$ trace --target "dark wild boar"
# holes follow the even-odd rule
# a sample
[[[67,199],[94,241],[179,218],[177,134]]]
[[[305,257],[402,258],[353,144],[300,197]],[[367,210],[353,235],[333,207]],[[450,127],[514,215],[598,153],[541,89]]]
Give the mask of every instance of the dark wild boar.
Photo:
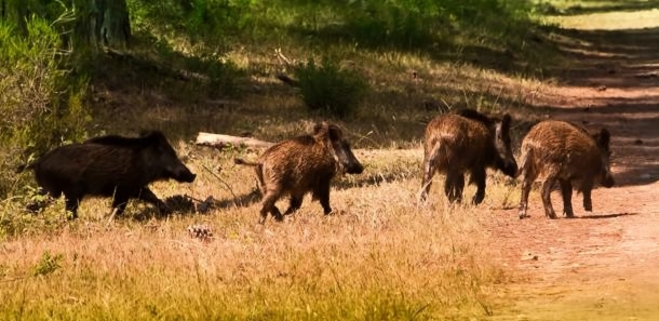
[[[477,191],[472,200],[472,204],[480,204],[485,197],[486,177],[486,168],[498,169],[508,176],[515,177],[517,170],[517,164],[512,154],[509,130],[512,118],[506,113],[502,118],[490,117],[471,109],[463,109],[456,112],[442,115],[433,119],[426,127],[424,143],[423,181],[420,200],[425,201],[431,186],[433,176],[438,171],[446,174],[444,190],[450,202],[461,202],[465,183],[464,172],[470,172],[470,183],[476,183]]]
[[[539,177],[544,178],[541,193],[546,216],[553,219],[557,217],[551,203],[550,194],[555,183],[559,182],[564,205],[564,214],[568,217],[574,217],[571,201],[573,185],[583,194],[583,206],[586,211],[592,211],[591,191],[596,182],[607,188],[614,186],[614,181],[610,169],[610,134],[607,129],[603,128],[597,133],[591,134],[583,127],[563,121],[547,120],[534,125],[523,140],[521,150],[521,161],[520,173],[523,177],[519,217],[527,217],[528,197],[533,182]]]
[[[112,135],[93,138],[81,144],[73,144],[59,147],[47,153],[28,167],[34,170],[36,180],[39,186],[53,197],[57,198],[64,194],[66,201],[66,210],[72,212],[73,218],[77,218],[77,210],[80,202],[85,195],[114,197],[112,204],[113,214],[122,214],[129,198],[136,198],[155,205],[161,210],[166,212],[169,208],[146,186],[154,181],[172,179],[182,182],[193,182],[196,176],[178,159],[175,151],[161,132],[155,131],[142,134],[139,138],[132,138]]]
[[[323,122],[315,125],[312,135],[305,135],[283,141],[269,148],[260,156],[256,162],[250,162],[240,159],[235,159],[236,164],[255,166],[259,184],[263,197],[259,223],[264,223],[269,213],[278,221],[283,220],[283,216],[293,213],[300,208],[305,193],[311,192],[314,200],[319,200],[325,215],[332,212],[330,205],[330,182],[337,173],[359,174],[363,172],[363,166],[352,153],[349,143],[344,137],[342,131],[335,125]],[[290,195],[290,205],[283,215],[274,204],[284,195]]]

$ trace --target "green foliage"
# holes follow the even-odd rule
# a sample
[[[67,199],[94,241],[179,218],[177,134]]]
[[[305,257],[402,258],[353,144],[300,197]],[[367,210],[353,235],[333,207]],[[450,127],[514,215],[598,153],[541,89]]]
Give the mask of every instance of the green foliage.
[[[0,22],[0,91],[0,138],[0,157],[3,161],[0,167],[0,195],[6,196],[16,181],[15,168],[31,154],[40,154],[63,142],[79,138],[85,133],[85,126],[90,119],[84,104],[86,81],[84,76],[74,75],[66,68],[69,52],[63,51],[59,35],[48,22],[36,18],[29,21],[27,25],[29,33],[26,38],[19,36],[11,24]]]
[[[517,0],[510,1],[496,0],[394,0],[387,1],[373,0],[345,0],[341,1],[329,0],[314,1],[300,0],[281,0],[273,1],[253,1],[252,10],[250,35],[270,39],[277,39],[295,37],[308,43],[325,45],[348,44],[374,50],[390,49],[409,51],[437,49],[437,46],[449,43],[464,30],[476,29],[492,32],[492,36],[499,38],[498,32],[505,26],[490,27],[490,22],[504,22],[508,24],[521,20],[527,20],[530,7],[527,1]]]
[[[238,36],[250,22],[251,13],[249,9],[252,1],[248,0],[134,0],[128,0],[129,11],[131,12],[131,22],[136,28],[152,30],[172,36],[185,38],[194,45],[198,44],[208,51],[225,52],[227,40]]]
[[[356,1],[344,3],[339,2],[330,4],[328,9],[334,12],[334,21],[323,24],[313,31],[323,38],[327,37],[342,41],[346,40],[368,48],[397,48],[406,50],[431,46],[438,40],[439,33],[443,28],[444,19],[441,19],[439,4],[435,1]]]
[[[57,254],[53,256],[47,249],[42,255],[41,259],[34,267],[32,273],[33,276],[44,276],[50,274],[54,272],[61,267],[61,262],[64,257],[62,254]]]
[[[348,116],[354,113],[362,101],[368,88],[366,81],[361,78],[356,72],[339,68],[338,64],[324,56],[320,65],[316,64],[314,60],[310,59],[307,63],[300,63],[295,70],[295,75],[299,81],[299,85],[302,98],[306,106],[311,110],[318,110],[340,118]]]
[[[53,232],[59,229],[68,222],[64,209],[63,200],[53,200],[47,195],[43,195],[34,187],[28,185],[24,186],[12,186],[12,196],[0,202],[0,240],[21,235],[27,235]],[[48,211],[42,210],[52,203]]]
[[[182,37],[194,45],[218,52],[226,52],[232,43],[258,43],[296,38],[305,42],[327,44],[348,43],[371,49],[387,49],[413,50],[434,48],[437,44],[450,42],[452,37],[457,36],[456,29],[472,29],[487,30],[490,22],[505,23],[491,30],[495,36],[505,25],[528,19],[532,6],[525,0],[391,0],[387,1],[375,0],[274,0],[270,1],[256,0],[127,0],[133,25],[138,29],[146,29],[170,37]]]
[[[206,75],[209,80],[207,84],[202,87],[207,91],[206,95],[212,98],[223,95],[235,95],[237,91],[236,80],[243,75],[238,68],[230,61],[224,61],[220,55],[214,54],[201,54],[199,55],[185,59],[185,67],[190,71]]]

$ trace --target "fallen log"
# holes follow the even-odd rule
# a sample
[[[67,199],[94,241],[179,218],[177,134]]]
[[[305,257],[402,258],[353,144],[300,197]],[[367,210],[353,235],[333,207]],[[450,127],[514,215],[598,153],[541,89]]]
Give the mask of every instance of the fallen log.
[[[244,137],[209,133],[203,132],[199,132],[195,143],[198,145],[211,146],[211,147],[222,148],[228,146],[237,146],[257,148],[267,148],[275,144],[270,142],[260,140],[250,137]]]

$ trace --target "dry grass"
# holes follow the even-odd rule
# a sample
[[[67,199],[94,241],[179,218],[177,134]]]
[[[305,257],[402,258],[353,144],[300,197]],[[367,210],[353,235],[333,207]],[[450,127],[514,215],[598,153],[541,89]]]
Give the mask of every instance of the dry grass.
[[[307,113],[295,89],[282,85],[272,75],[287,68],[273,55],[274,49],[260,45],[230,52],[228,58],[250,75],[239,82],[241,96],[224,100],[205,99],[190,83],[124,86],[120,77],[113,86],[96,86],[94,119],[100,120],[94,131],[128,134],[144,127],[165,130],[198,178],[193,184],[157,183],[152,188],[159,197],[186,194],[202,200],[211,195],[217,202],[208,214],[180,213],[162,218],[150,207],[133,201],[124,215],[108,226],[109,200],[89,199],[82,204],[78,221],[66,221],[62,199],[38,215],[26,214],[11,200],[0,201],[0,223],[5,230],[0,246],[0,319],[115,320],[287,320],[308,319],[321,320],[478,319],[491,314],[499,287],[514,277],[492,258],[498,255],[487,245],[493,243],[483,222],[520,202],[516,183],[497,174],[489,175],[486,199],[480,207],[448,205],[441,192],[442,176],[436,177],[428,205],[420,206],[416,201],[420,186],[422,152],[419,148],[425,122],[439,113],[454,108],[468,107],[488,111],[508,111],[531,120],[522,108],[546,105],[547,101],[573,103],[569,93],[549,78],[542,81],[480,68],[468,62],[443,62],[421,54],[392,52],[378,53],[338,47],[343,66],[361,71],[374,89],[356,116],[341,123],[366,169],[363,175],[342,177],[334,182],[330,199],[336,215],[324,216],[318,203],[306,198],[300,211],[281,224],[270,220],[258,226],[258,199],[252,194],[256,186],[252,169],[233,165],[233,156],[256,157],[252,151],[241,149],[218,151],[189,145],[198,131],[234,134],[248,132],[263,140],[277,141],[304,132],[319,115]],[[207,240],[192,238],[186,228],[193,224],[205,224],[213,228],[213,237]],[[291,48],[284,54],[298,61],[309,57],[303,48]],[[515,123],[513,145],[518,146],[526,125]],[[573,23],[596,23],[599,18],[574,17]],[[475,189],[468,186],[465,199],[470,199]],[[570,26],[571,17],[562,17],[560,21]]]
[[[480,207],[447,205],[438,176],[427,205],[419,206],[416,201],[420,186],[422,152],[419,147],[426,121],[452,108],[469,107],[486,111],[512,111],[517,107],[535,104],[545,83],[479,68],[466,63],[445,63],[418,54],[343,52],[345,66],[360,70],[374,89],[355,118],[340,122],[366,169],[365,174],[336,179],[330,198],[336,215],[324,216],[318,203],[306,198],[299,212],[280,224],[269,219],[264,226],[258,225],[258,199],[252,195],[256,185],[252,169],[233,165],[233,156],[256,157],[252,152],[239,148],[222,152],[189,144],[198,131],[234,134],[248,132],[260,139],[276,141],[304,132],[320,116],[308,113],[294,90],[274,81],[274,73],[285,68],[268,50],[231,52],[230,59],[252,74],[241,84],[242,95],[223,104],[194,96],[185,103],[181,96],[197,94],[186,83],[166,89],[146,86],[96,86],[94,119],[100,120],[94,129],[100,132],[130,134],[144,127],[165,130],[198,178],[190,186],[168,182],[152,184],[154,192],[161,197],[186,194],[202,200],[211,195],[217,201],[213,210],[205,214],[182,213],[160,218],[153,208],[133,201],[123,216],[106,227],[110,207],[107,199],[84,200],[77,221],[67,222],[62,199],[38,215],[23,214],[14,202],[0,203],[0,223],[12,222],[11,231],[0,246],[0,319],[150,320],[154,319],[219,320],[364,320],[437,319],[465,320],[492,314],[492,300],[498,284],[506,282],[509,275],[490,258],[497,255],[487,247],[491,241],[481,223],[494,212],[517,203],[514,185],[497,173],[489,178],[486,200]],[[213,227],[213,237],[205,241],[190,237],[186,228],[195,223]],[[465,199],[470,199],[475,190],[468,186]]]
[[[182,214],[158,219],[149,207],[133,201],[124,216],[105,228],[109,208],[107,199],[89,199],[82,204],[79,219],[49,231],[36,231],[8,239],[0,245],[0,302],[0,319],[150,320],[155,319],[289,320],[293,319],[342,320],[381,320],[453,318],[464,319],[490,314],[490,296],[496,283],[505,281],[505,272],[489,262],[488,240],[482,231],[481,220],[494,208],[502,208],[509,188],[497,182],[499,175],[491,177],[486,203],[480,208],[447,205],[439,188],[433,188],[429,205],[417,206],[416,199],[420,183],[418,167],[422,150],[360,150],[356,152],[368,168],[362,176],[338,179],[330,199],[337,214],[323,217],[319,204],[306,199],[300,211],[281,224],[268,219],[265,225],[257,225],[258,202],[236,207],[232,193],[239,197],[254,190],[252,169],[229,165],[234,153],[211,152],[184,146],[191,158],[190,167],[200,175],[194,185],[155,184],[154,192],[162,197],[185,193],[201,198],[211,194],[218,200],[217,207],[209,214]],[[204,241],[189,237],[186,226],[202,222],[213,228],[213,238]],[[45,219],[63,210],[61,201],[39,216]],[[219,174],[212,174],[202,168],[224,168]],[[219,175],[232,189],[224,188],[215,175]]]
[[[433,117],[448,110],[467,107],[485,111],[514,113],[522,107],[542,103],[544,89],[552,84],[516,75],[507,75],[465,63],[442,62],[419,54],[389,52],[383,53],[348,52],[342,65],[359,71],[368,81],[372,89],[354,117],[340,121],[357,148],[416,148],[422,138],[424,126]],[[121,91],[100,86],[97,90],[102,104],[95,105],[94,119],[99,119],[96,130],[114,133],[131,133],[140,128],[156,128],[164,130],[171,137],[190,140],[200,131],[230,134],[250,133],[259,139],[276,141],[304,132],[311,122],[325,117],[307,111],[296,89],[286,86],[274,78],[276,73],[287,68],[271,52],[253,51],[233,52],[231,58],[244,70],[259,71],[240,81],[241,93],[239,98],[218,100],[199,99],[194,103],[181,102],[178,97],[184,89],[168,90],[123,87]],[[294,54],[286,53],[293,60]],[[191,90],[189,95],[197,94]]]

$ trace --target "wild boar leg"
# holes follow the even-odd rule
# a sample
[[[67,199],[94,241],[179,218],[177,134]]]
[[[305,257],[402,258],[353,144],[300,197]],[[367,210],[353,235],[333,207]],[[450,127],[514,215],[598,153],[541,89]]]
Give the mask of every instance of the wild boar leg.
[[[477,191],[472,200],[472,204],[476,205],[480,204],[484,199],[485,195],[486,181],[486,176],[485,167],[478,167],[480,168],[475,168],[471,170],[471,175],[470,180],[475,183],[477,187]]]
[[[594,184],[591,179],[585,179],[582,183],[581,189],[583,196],[583,207],[585,211],[592,212],[592,205],[591,192]]]
[[[423,190],[420,196],[420,201],[424,201],[426,200],[432,184],[432,179],[436,171],[436,167],[434,163],[434,156],[433,158],[429,158],[424,161],[424,173],[423,177],[422,186]]]
[[[115,193],[115,195],[112,203],[113,213],[112,215],[122,215],[125,210],[129,197],[126,195]]]
[[[451,203],[455,202],[460,203],[462,202],[462,195],[465,183],[464,173],[460,173],[456,170],[449,170],[446,175],[445,188],[445,193]]]
[[[77,212],[81,198],[76,196],[69,195],[65,195],[65,208],[67,212],[71,212],[72,214],[72,219],[76,219],[78,217]]]
[[[562,194],[563,204],[564,209],[563,211],[565,216],[569,218],[574,217],[573,209],[571,204],[572,194],[572,185],[570,179],[559,179],[560,186]]]
[[[143,187],[134,197],[151,204],[157,207],[159,211],[160,211],[164,214],[171,212],[171,209],[161,200],[147,187]]]
[[[313,197],[319,200],[320,203],[323,208],[325,215],[329,215],[332,211],[330,204],[330,180],[326,180],[319,183],[316,187],[313,192]]]
[[[461,203],[462,201],[463,192],[465,185],[465,177],[464,173],[461,173],[455,176],[454,184],[455,182],[454,189],[454,198],[457,203]]]
[[[521,194],[519,210],[519,218],[522,219],[528,217],[527,211],[528,209],[528,200],[531,188],[533,183],[537,177],[536,173],[531,171],[527,169],[523,169],[523,180],[521,186]]]
[[[285,211],[283,215],[288,215],[292,214],[298,210],[301,206],[303,199],[303,195],[291,195],[288,209]]]
[[[556,219],[556,215],[552,206],[551,201],[551,192],[554,185],[556,181],[556,177],[550,176],[544,182],[542,186],[542,198],[543,204],[545,211],[546,216],[552,219]]]
[[[279,210],[275,205],[276,201],[280,198],[280,191],[275,191],[269,190],[265,195],[262,202],[262,208],[260,212],[261,217],[259,223],[263,224],[267,218],[268,213],[271,213],[275,220],[279,221],[283,221],[283,216]]]

